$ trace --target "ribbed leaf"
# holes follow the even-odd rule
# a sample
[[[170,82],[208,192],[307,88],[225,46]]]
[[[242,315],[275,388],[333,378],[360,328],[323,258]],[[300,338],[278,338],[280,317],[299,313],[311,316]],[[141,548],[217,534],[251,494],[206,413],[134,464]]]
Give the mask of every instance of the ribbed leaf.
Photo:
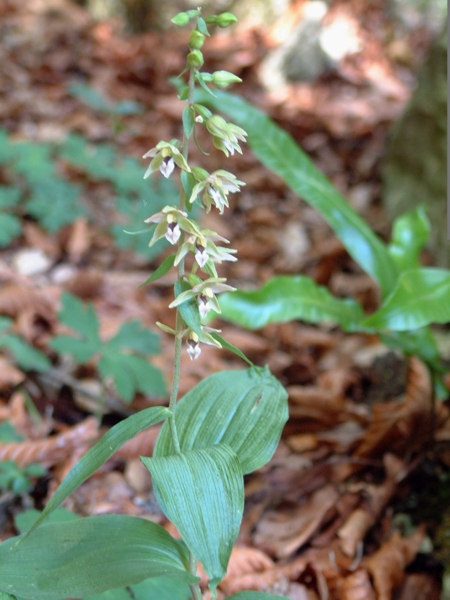
[[[54,509],[103,464],[120,447],[140,431],[149,427],[165,419],[170,415],[170,411],[163,407],[151,407],[131,416],[112,427],[102,438],[99,442],[86,452],[70,471],[50,500],[39,518],[26,535],[30,535]]]
[[[209,105],[225,113],[238,125],[244,127],[248,134],[248,142],[255,154],[262,163],[282,178],[290,188],[320,212],[342,242],[353,259],[370,275],[378,282],[384,297],[392,290],[397,278],[397,268],[386,247],[366,223],[353,209],[327,178],[317,169],[309,158],[296,143],[291,136],[281,129],[263,113],[238,96],[226,92],[216,91],[217,99],[201,91],[197,90],[195,100]]]
[[[161,505],[166,515],[177,527],[184,541],[197,559],[201,562],[210,579],[212,590],[225,575],[233,544],[238,534],[244,506],[244,488],[242,471],[237,455],[226,445],[221,444],[198,450],[193,450],[171,456],[155,458],[140,457],[151,473],[157,494],[162,500]]]
[[[84,600],[129,600],[133,597],[133,600],[190,600],[192,597],[189,585],[178,579],[171,579],[164,577],[152,577],[134,585],[123,588],[112,589],[97,595],[85,597]]]
[[[392,293],[385,301],[379,310],[373,314],[363,322],[364,326],[380,329],[387,329],[395,331],[404,331],[416,329],[431,323],[450,323],[450,271],[436,268],[421,268],[406,271],[400,275],[398,282]]]
[[[351,299],[336,299],[324,286],[319,286],[307,276],[278,276],[270,280],[260,289],[253,291],[238,291],[231,294],[223,294],[219,299],[222,312],[221,317],[248,329],[258,329],[272,323],[282,323],[296,319],[300,319],[314,323],[325,321],[331,321],[341,326],[344,331],[353,331],[359,328],[361,322],[364,318],[363,310],[357,302]]]
[[[9,539],[0,545],[0,589],[4,592],[27,598],[40,598],[47,600],[66,598],[82,598],[86,595],[99,593],[108,589],[134,584],[153,576],[166,576],[188,581],[195,579],[187,571],[188,558],[182,545],[170,536],[164,528],[148,520],[122,515],[103,515],[56,523],[45,524],[28,537],[23,536]]]
[[[401,271],[411,268],[416,268],[420,267],[420,253],[429,237],[430,231],[430,224],[425,211],[423,207],[417,207],[416,209],[401,215],[394,221],[392,231],[392,240],[388,247],[389,252]]]
[[[267,368],[254,367],[246,370],[232,370],[216,373],[203,380],[183,397],[174,408],[180,445],[183,452],[193,449],[203,448],[221,443],[226,444],[238,455],[243,473],[248,473],[260,467],[270,460],[278,444],[282,429],[288,418],[287,393],[278,381]],[[168,423],[164,423],[154,450],[154,457],[168,456],[174,453]]]

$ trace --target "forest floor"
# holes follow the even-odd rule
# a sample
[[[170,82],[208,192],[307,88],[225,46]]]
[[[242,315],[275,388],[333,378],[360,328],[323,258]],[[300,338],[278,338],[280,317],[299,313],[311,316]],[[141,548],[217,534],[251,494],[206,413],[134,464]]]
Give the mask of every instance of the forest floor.
[[[57,174],[80,189],[85,213],[53,233],[24,211],[21,234],[0,252],[0,314],[14,320],[14,331],[53,360],[51,373],[20,369],[7,354],[1,356],[0,415],[23,437],[21,442],[0,444],[1,460],[16,460],[21,467],[36,461],[49,470],[30,494],[2,499],[3,539],[15,534],[12,517],[32,505],[40,509],[74,463],[107,428],[135,410],[167,402],[167,398],[137,393],[131,403],[123,403],[107,383],[106,401],[93,361],[81,366],[58,357],[47,345],[54,336],[68,331],[57,317],[63,291],[95,305],[102,339],[110,339],[124,322],[135,319],[156,332],[155,321],[172,324],[170,275],[145,288],[138,288],[162,260],[122,247],[110,231],[111,224],[124,228],[131,217],[115,205],[119,193],[100,169],[111,162],[108,148],[137,160],[160,140],[180,136],[181,106],[168,79],[183,70],[187,36],[176,31],[128,36],[118,20],[94,23],[85,11],[68,1],[25,3],[9,0],[0,5],[0,123],[10,143],[33,142],[25,169],[46,163],[37,147],[62,144],[73,133],[87,140],[85,164],[92,158],[99,168],[78,167],[57,153],[53,159]],[[267,364],[289,392],[290,417],[275,455],[265,467],[246,478],[246,505],[241,532],[220,591],[221,597],[247,588],[286,594],[293,600],[436,600],[440,595],[444,556],[430,552],[450,498],[450,412],[444,404],[434,407],[431,381],[423,364],[388,350],[375,335],[345,334],[335,327],[292,322],[250,332],[217,320],[224,337],[242,350],[257,365]],[[206,70],[226,69],[244,80],[236,91],[263,110],[292,135],[381,237],[389,238],[389,224],[381,206],[381,167],[388,129],[405,106],[430,40],[429,32],[421,27],[396,35],[378,3],[337,2],[334,10],[351,16],[363,48],[312,83],[289,84],[272,92],[264,89],[257,73],[263,58],[292,25],[293,13],[269,27],[217,33],[205,45]],[[319,214],[291,192],[281,180],[261,166],[249,149],[224,164],[217,151],[203,158],[193,150],[193,157],[207,169],[225,168],[247,183],[222,219],[212,210],[203,223],[229,239],[239,258],[221,271],[237,289],[256,287],[278,274],[306,274],[335,294],[359,299],[368,313],[380,302],[374,281],[360,270]],[[155,504],[149,475],[138,456],[151,454],[157,431],[155,427],[125,445],[103,468],[72,494],[65,506],[81,515],[119,513],[149,517],[175,533]],[[181,395],[211,373],[245,366],[227,351],[207,346],[196,362],[183,355]],[[145,110],[118,118],[90,106],[69,88],[71,84],[88,84],[113,102],[133,99]],[[171,381],[172,342],[163,335],[160,352],[151,361]],[[7,185],[15,176],[1,163],[0,183]],[[432,265],[432,257],[424,253],[424,261]]]

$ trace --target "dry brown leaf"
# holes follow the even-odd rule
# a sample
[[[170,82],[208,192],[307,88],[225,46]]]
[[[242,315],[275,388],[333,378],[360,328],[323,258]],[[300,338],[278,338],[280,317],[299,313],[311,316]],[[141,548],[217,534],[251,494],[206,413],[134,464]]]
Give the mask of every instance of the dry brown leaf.
[[[234,547],[231,554],[226,575],[220,584],[220,588],[227,593],[230,593],[229,588],[234,580],[244,575],[250,574],[256,576],[262,572],[274,567],[274,563],[268,555],[261,551],[254,548],[246,547]]]
[[[45,296],[38,290],[26,284],[11,283],[2,287],[0,291],[0,314],[9,316],[14,319],[18,317],[21,313],[26,312],[42,317],[48,321],[52,322],[55,318],[54,308]]]
[[[14,387],[25,380],[25,374],[13,365],[12,366],[11,361],[0,355],[0,390],[8,390]]]
[[[113,456],[114,459],[132,459],[141,456],[152,456],[154,446],[160,430],[160,426],[154,426],[142,431],[126,442],[117,450]]]
[[[386,542],[371,556],[363,561],[363,565],[371,575],[376,593],[377,600],[391,600],[394,591],[402,583],[404,576],[404,569],[416,555],[420,548],[425,534],[423,528],[418,528],[410,537],[404,538],[397,532]]]
[[[436,600],[441,597],[441,586],[438,582],[435,577],[428,573],[412,573],[406,575],[405,580],[397,600]]]
[[[342,581],[340,588],[340,593],[339,600],[376,600],[375,594],[368,575],[367,571],[363,569],[359,569],[352,573]]]
[[[338,491],[331,485],[325,485],[312,494],[305,503],[296,509],[289,516],[279,511],[267,513],[260,521],[257,526],[257,530],[254,537],[255,545],[268,548],[278,557],[286,557],[292,554],[309,539],[334,512],[334,506],[339,497]]]
[[[365,484],[362,489],[364,494],[364,500],[361,506],[356,508],[339,530],[337,534],[340,541],[340,549],[348,556],[353,557],[368,531],[378,520],[381,513],[397,488],[400,479],[400,475],[405,472],[405,463],[393,455],[385,455],[385,463],[387,475],[386,480],[382,485],[375,485]]]
[[[387,449],[392,452],[402,453],[406,451],[410,453],[419,450],[430,439],[431,431],[431,412],[432,408],[431,397],[432,385],[427,367],[417,357],[411,357],[409,364],[407,386],[404,398],[401,402],[390,402],[374,404],[372,418],[369,426],[362,436],[361,442],[355,452],[353,457],[365,457],[377,454]]]
[[[84,421],[62,433],[55,435],[43,440],[5,443],[0,443],[0,460],[15,460],[19,466],[26,466],[32,463],[38,463],[46,467],[50,467],[58,463],[71,455],[74,450],[82,445],[87,445],[95,439],[97,435],[97,421],[92,417],[88,417]]]
[[[65,246],[71,263],[78,264],[89,249],[91,244],[91,237],[90,226],[85,218],[77,218],[71,227]]]

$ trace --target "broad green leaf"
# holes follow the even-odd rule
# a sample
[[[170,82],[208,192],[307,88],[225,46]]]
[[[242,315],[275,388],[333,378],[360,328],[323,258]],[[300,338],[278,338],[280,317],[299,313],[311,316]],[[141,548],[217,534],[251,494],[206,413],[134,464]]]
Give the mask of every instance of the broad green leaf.
[[[45,179],[41,178],[32,184],[32,194],[26,205],[27,212],[38,220],[45,229],[50,232],[56,232],[63,226],[71,223],[77,218],[85,214],[85,210],[80,199],[82,195],[81,188],[68,181],[52,176]]]
[[[84,600],[130,600],[131,596],[135,600],[190,600],[192,597],[190,589],[188,584],[178,579],[171,579],[164,577],[152,577],[134,585],[123,588],[109,590],[98,595],[85,597]]]
[[[190,550],[201,563],[210,579],[210,585],[213,590],[225,574],[233,545],[239,531],[244,505],[244,487],[241,466],[237,455],[226,445],[221,444],[202,449],[193,450],[170,456],[154,458],[141,457],[142,461],[149,469],[162,501],[161,505],[167,516],[176,526]]]
[[[194,298],[191,298],[178,306],[178,309],[184,322],[200,337],[202,334],[201,320],[197,303]],[[187,281],[181,280],[177,280],[174,287],[175,295],[177,297],[183,292],[191,289],[192,287]]]
[[[150,355],[159,353],[161,349],[160,344],[160,339],[159,335],[145,328],[139,321],[135,320],[124,323],[114,337],[107,342],[106,347],[109,349],[119,351],[128,348],[139,353]]]
[[[174,263],[176,254],[172,254],[167,256],[159,266],[150,277],[146,279],[147,280],[138,287],[142,287],[145,285],[157,280],[167,273],[172,267]]]
[[[110,112],[112,104],[106,97],[90,85],[82,83],[73,83],[68,86],[69,93],[82,100],[87,105],[95,110],[98,110],[102,112]]]
[[[73,329],[82,335],[91,343],[93,347],[97,346],[100,350],[101,343],[99,335],[99,322],[94,308],[92,304],[84,305],[83,302],[71,294],[66,292],[62,295],[61,300],[62,307],[58,314],[59,317],[65,325]]]
[[[20,200],[22,192],[21,192],[20,188],[13,186],[8,186],[0,185],[0,208],[4,208],[13,206],[17,204]]]
[[[41,511],[34,509],[30,509],[15,515],[14,518],[14,523],[16,528],[20,533],[24,533],[31,528],[41,515]],[[64,507],[59,507],[49,516],[47,522],[55,522],[57,523],[81,518],[80,516]]]
[[[174,411],[180,445],[183,452],[193,449],[199,449],[221,443],[226,444],[238,455],[243,473],[248,473],[264,465],[272,456],[278,444],[282,429],[288,418],[287,393],[276,378],[272,376],[268,368],[253,367],[245,370],[230,370],[216,373],[203,380],[191,390],[177,403]],[[154,450],[154,457],[168,456],[173,453],[172,443],[168,423],[164,423]]]
[[[13,354],[17,363],[22,369],[27,370],[46,371],[51,368],[51,363],[47,356],[40,351],[26,343],[20,336],[10,334],[0,336],[0,347],[5,347]]]
[[[136,101],[131,99],[120,101],[113,105],[110,112],[118,116],[126,116],[140,114],[143,112],[143,105]]]
[[[101,515],[57,523],[45,524],[29,536],[25,535],[10,539],[0,544],[0,589],[4,592],[31,599],[56,600],[63,598],[80,598],[110,589],[137,583],[151,576],[164,576],[180,579],[187,582],[194,578],[186,570],[188,558],[182,545],[170,536],[164,528],[145,519],[119,515]]]
[[[271,323],[281,323],[297,319],[315,323],[325,321],[330,321],[339,325],[346,331],[354,331],[359,329],[361,322],[364,318],[363,310],[357,302],[351,299],[339,299],[335,297],[323,286],[319,286],[307,276],[278,276],[270,280],[260,289],[253,291],[237,291],[230,294],[222,294],[219,299],[222,312],[221,317],[238,325],[251,329],[259,329]]]
[[[430,224],[425,211],[424,207],[418,207],[414,210],[406,213],[397,218],[393,224],[392,239],[388,247],[389,252],[401,271],[412,268],[416,268],[420,267],[420,253],[429,237],[430,231]]]
[[[0,335],[4,332],[8,330],[13,324],[13,320],[11,318],[3,316],[0,316]]]
[[[22,227],[20,219],[14,215],[6,213],[2,213],[0,216],[0,247],[4,248],[8,246],[11,242],[14,239],[22,233]]]
[[[286,600],[290,600],[285,596],[276,595],[264,592],[254,591],[244,591],[237,593],[227,597],[227,600]]]
[[[167,418],[172,413],[165,407],[150,407],[131,416],[112,427],[92,448],[87,451],[69,472],[53,495],[39,518],[30,530],[27,535],[36,529],[48,515],[52,513],[59,505],[65,499],[116,452],[125,442],[133,437],[139,432]]]
[[[436,268],[419,268],[408,270],[401,274],[393,291],[384,302],[379,310],[366,319],[363,323],[364,326],[380,329],[386,329],[396,331],[404,331],[416,329],[431,323],[450,323],[450,271]]]
[[[284,180],[290,188],[320,212],[342,242],[353,259],[370,275],[378,282],[384,297],[390,292],[395,284],[397,276],[397,268],[386,247],[366,223],[351,207],[346,200],[336,189],[323,173],[316,168],[310,159],[295,142],[292,137],[280,128],[263,113],[238,96],[222,91],[216,91],[217,98],[213,98],[201,90],[197,90],[195,97],[196,102],[205,103],[225,113],[232,118],[233,122],[242,127],[248,132],[248,143],[260,161]]]
[[[90,341],[84,339],[80,339],[69,335],[60,335],[52,339],[49,343],[50,348],[61,354],[66,354],[71,355],[78,364],[85,364],[98,352],[100,348],[97,343],[93,343]]]
[[[162,372],[151,364],[143,357],[109,350],[105,347],[105,353],[100,359],[98,365],[99,371],[103,378],[111,376],[114,382],[117,391],[124,401],[129,402],[133,399],[137,391],[153,396],[164,396],[168,393]]]

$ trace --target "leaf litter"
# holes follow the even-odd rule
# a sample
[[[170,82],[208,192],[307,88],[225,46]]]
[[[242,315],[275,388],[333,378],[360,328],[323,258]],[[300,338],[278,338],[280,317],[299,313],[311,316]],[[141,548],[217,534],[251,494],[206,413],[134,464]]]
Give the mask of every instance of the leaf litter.
[[[422,546],[427,523],[399,532],[394,503],[414,492],[414,473],[430,455],[431,439],[449,442],[450,414],[445,404],[435,404],[426,367],[415,358],[407,361],[406,382],[389,380],[386,393],[374,385],[374,357],[381,344],[371,336],[345,334],[325,325],[312,326],[295,322],[248,332],[220,322],[224,337],[242,349],[256,365],[267,363],[289,392],[290,418],[273,461],[246,479],[246,507],[240,536],[231,556],[228,573],[219,589],[222,596],[251,588],[285,594],[294,600],[389,600],[395,597],[430,599],[440,584],[431,571],[411,569]],[[55,1],[50,9],[36,0],[24,6],[17,0],[10,0],[0,8],[5,43],[0,47],[0,120],[14,141],[62,143],[69,132],[84,135],[93,147],[112,143],[126,156],[140,157],[144,149],[178,134],[182,106],[167,79],[182,68],[186,39],[171,32],[126,36],[116,20],[94,23],[86,12],[68,0]],[[209,69],[227,69],[244,78],[239,91],[287,129],[381,235],[388,233],[388,222],[379,207],[380,164],[386,132],[409,98],[411,80],[385,43],[386,18],[379,4],[334,1],[329,19],[350,18],[364,49],[340,61],[332,72],[311,83],[289,83],[276,92],[266,91],[259,81],[258,66],[270,48],[278,44],[298,21],[304,1],[292,2],[286,14],[270,27],[242,27],[237,35],[216,35],[204,48]],[[56,317],[64,291],[93,303],[98,316],[102,341],[111,338],[125,321],[137,319],[153,331],[155,320],[171,324],[174,311],[168,311],[170,274],[151,287],[138,288],[159,263],[117,246],[105,232],[106,214],[121,222],[104,181],[58,158],[58,171],[84,187],[83,200],[93,218],[80,217],[54,234],[27,217],[21,237],[0,254],[0,314],[13,319],[13,330],[37,348],[48,352],[48,341],[61,331]],[[231,157],[231,170],[248,183],[239,201],[231,200],[231,211],[217,227],[214,212],[205,218],[205,226],[220,230],[238,250],[240,260],[227,266],[227,278],[240,289],[262,284],[273,275],[302,272],[339,295],[352,295],[370,311],[378,303],[372,280],[361,273],[318,214],[292,194],[276,176],[268,173],[248,151],[243,157]],[[161,399],[137,393],[130,405],[123,405],[111,389],[106,394],[86,382],[98,381],[95,364],[56,363],[53,381],[22,371],[6,352],[1,358],[0,420],[12,423],[25,440],[0,444],[1,460],[15,460],[22,466],[35,462],[52,469],[47,483],[34,500],[39,508],[76,461],[108,427],[130,412],[159,403]],[[82,515],[117,512],[146,516],[169,527],[146,485],[130,487],[129,466],[140,454],[150,455],[159,429],[155,427],[131,440],[69,499],[65,505]],[[144,112],[123,117],[123,128],[116,133],[109,117],[70,93],[72,83],[86,83],[113,102],[131,99],[145,106]],[[213,347],[194,362],[183,356],[181,394],[213,372],[242,366],[237,358]],[[39,249],[48,260],[43,270],[19,271],[15,258],[22,249]],[[152,361],[170,381],[172,342],[162,337],[162,351]],[[403,38],[413,61],[424,55],[426,35]],[[101,421],[92,417],[79,397],[87,388]],[[221,168],[216,154],[202,158],[207,169]],[[448,468],[449,459],[437,446],[433,460]],[[14,534],[10,524],[1,537]],[[389,365],[392,358],[381,348]],[[364,353],[367,366],[359,366]]]

